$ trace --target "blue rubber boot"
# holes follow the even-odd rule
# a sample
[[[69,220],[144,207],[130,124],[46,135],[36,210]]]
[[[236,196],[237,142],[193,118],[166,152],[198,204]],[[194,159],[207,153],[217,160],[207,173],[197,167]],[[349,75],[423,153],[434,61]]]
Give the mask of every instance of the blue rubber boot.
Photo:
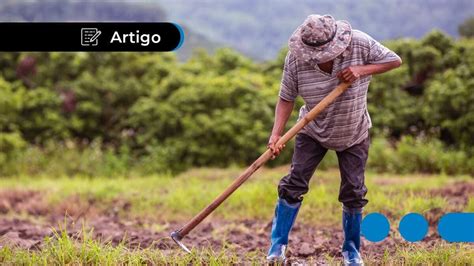
[[[362,209],[351,209],[344,207],[343,210],[343,218],[342,216],[344,235],[344,242],[342,248],[342,253],[344,260],[344,265],[356,266],[360,265],[364,265],[363,261],[360,254],[360,226],[362,218]]]
[[[268,252],[267,261],[270,263],[284,263],[286,259],[285,253],[288,243],[289,233],[293,225],[302,202],[291,204],[283,199],[279,199],[276,206],[275,211],[275,215],[273,220],[271,236],[271,246]]]

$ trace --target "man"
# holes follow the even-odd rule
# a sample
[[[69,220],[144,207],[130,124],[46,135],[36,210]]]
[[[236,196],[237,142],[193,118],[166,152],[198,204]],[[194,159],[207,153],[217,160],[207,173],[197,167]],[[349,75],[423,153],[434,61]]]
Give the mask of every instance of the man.
[[[371,75],[385,72],[401,66],[400,57],[361,31],[353,30],[347,21],[337,21],[330,15],[311,15],[296,30],[289,40],[289,51],[286,57],[279,95],[279,100],[276,107],[274,124],[268,146],[277,157],[283,147],[275,147],[282,133],[294,106],[294,100],[299,94],[306,103],[300,110],[300,119],[319,102],[342,81],[352,83],[351,87],[315,119],[308,124],[296,137],[290,172],[281,179],[278,188],[279,197],[276,206],[271,235],[271,245],[266,259],[270,262],[284,262],[289,233],[296,217],[311,177],[328,149],[335,150],[338,157],[341,179],[339,198],[343,212],[342,218],[344,235],[344,242],[342,246],[342,253],[345,265],[364,265],[360,253],[360,226],[363,208],[368,201],[365,197],[367,189],[364,183],[364,174],[370,141],[368,131],[371,126],[371,122],[367,109],[367,92]]]

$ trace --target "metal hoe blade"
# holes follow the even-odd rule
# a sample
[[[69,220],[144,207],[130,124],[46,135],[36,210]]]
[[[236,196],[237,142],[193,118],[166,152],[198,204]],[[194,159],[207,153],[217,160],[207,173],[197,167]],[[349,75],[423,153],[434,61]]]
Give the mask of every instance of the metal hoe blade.
[[[269,148],[259,157],[217,197],[208,206],[203,209],[187,223],[182,228],[171,233],[171,237],[175,243],[179,245],[182,249],[188,253],[191,253],[189,249],[181,242],[182,238],[187,235],[222,203],[265,163],[270,160],[273,154],[271,150]],[[333,102],[350,87],[350,83],[341,83],[314,107],[279,139],[276,146],[284,145],[290,140],[311,121],[315,119],[323,110]]]
[[[173,231],[170,236],[177,245],[186,252],[188,253],[192,253],[191,252],[181,241],[182,239],[183,238],[179,232],[180,231]]]

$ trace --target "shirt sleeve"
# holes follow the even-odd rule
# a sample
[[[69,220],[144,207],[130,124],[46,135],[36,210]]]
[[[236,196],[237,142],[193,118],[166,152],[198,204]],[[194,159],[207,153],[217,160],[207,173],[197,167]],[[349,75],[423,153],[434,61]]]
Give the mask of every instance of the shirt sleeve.
[[[298,95],[297,72],[297,63],[295,58],[288,52],[285,60],[280,89],[279,93],[279,97],[287,101],[294,101]]]
[[[386,47],[368,35],[367,34],[368,40],[368,48],[366,58],[366,63],[371,64],[377,64],[390,62],[397,61],[401,60],[399,56],[397,54]]]

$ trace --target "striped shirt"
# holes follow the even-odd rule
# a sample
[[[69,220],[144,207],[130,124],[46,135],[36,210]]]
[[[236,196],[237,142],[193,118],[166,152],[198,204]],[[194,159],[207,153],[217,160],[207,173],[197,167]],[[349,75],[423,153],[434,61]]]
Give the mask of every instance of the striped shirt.
[[[340,80],[336,77],[337,73],[350,66],[383,63],[399,60],[399,56],[375,40],[367,34],[354,29],[351,41],[345,52],[334,60],[332,73],[330,74],[319,69],[318,65],[298,60],[289,51],[286,57],[279,95],[284,100],[293,102],[298,95],[302,97],[305,103],[301,108],[299,114],[299,120],[339,84]],[[351,85],[349,89],[340,96],[301,131],[317,140],[321,145],[329,149],[341,151],[361,142],[368,136],[368,131],[372,124],[367,108],[367,91],[371,79],[371,75],[361,77]]]

